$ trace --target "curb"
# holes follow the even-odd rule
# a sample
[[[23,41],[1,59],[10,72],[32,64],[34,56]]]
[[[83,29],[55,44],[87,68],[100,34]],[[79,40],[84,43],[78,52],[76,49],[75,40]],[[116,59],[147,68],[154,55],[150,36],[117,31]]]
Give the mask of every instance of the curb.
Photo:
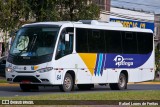
[[[5,87],[3,86],[10,87],[11,85],[11,87],[15,86],[19,86],[19,84],[14,84],[4,83],[0,83],[0,88],[1,86]]]
[[[156,84],[160,84],[160,82],[131,82],[127,84],[152,84],[150,85],[154,84],[152,85]]]

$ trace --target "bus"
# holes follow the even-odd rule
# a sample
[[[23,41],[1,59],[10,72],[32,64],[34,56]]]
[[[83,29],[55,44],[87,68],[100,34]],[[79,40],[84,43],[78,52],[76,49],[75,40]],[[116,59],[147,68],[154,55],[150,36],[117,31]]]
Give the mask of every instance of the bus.
[[[122,90],[127,89],[127,82],[140,82],[144,81],[153,80],[155,72],[154,71],[155,58],[154,51],[154,45],[153,34],[152,30],[147,29],[133,28],[124,28],[121,24],[113,22],[100,22],[96,20],[82,20],[77,22],[64,21],[58,22],[40,22],[29,24],[23,25],[17,32],[13,42],[7,59],[6,66],[6,78],[9,83],[18,83],[22,91],[27,91],[38,90],[40,86],[59,86],[61,91],[66,92],[73,91],[76,85],[80,90],[88,90],[94,87],[95,84],[102,85],[108,84],[112,90]]]

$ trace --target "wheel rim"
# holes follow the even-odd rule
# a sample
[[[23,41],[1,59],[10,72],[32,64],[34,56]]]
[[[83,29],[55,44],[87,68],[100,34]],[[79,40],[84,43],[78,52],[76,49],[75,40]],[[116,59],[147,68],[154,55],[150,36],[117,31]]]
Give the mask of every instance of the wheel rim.
[[[71,84],[71,79],[68,77],[66,77],[64,83],[65,88],[68,89],[70,88],[72,83]]]
[[[126,82],[124,77],[122,76],[120,76],[119,81],[119,85],[120,87],[124,87],[125,86],[125,82]]]

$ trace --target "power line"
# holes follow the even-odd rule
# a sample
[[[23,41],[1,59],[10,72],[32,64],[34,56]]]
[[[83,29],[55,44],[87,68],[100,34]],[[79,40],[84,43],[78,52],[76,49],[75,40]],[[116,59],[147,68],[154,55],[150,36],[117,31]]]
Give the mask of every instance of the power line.
[[[160,6],[154,5],[143,4],[139,3],[135,3],[126,1],[120,0],[113,0],[111,1],[122,2],[132,4],[140,5],[152,7],[156,8],[160,8]]]
[[[116,8],[125,9],[138,12],[144,12],[149,14],[152,13],[156,13],[153,11],[148,11],[143,9],[139,10],[141,9],[137,9],[133,8],[134,9],[125,7],[122,6],[122,7],[110,4],[106,4],[100,5],[98,4],[99,7],[103,7],[108,6],[110,7],[111,6]],[[158,7],[157,6],[157,8],[158,8]],[[159,6],[159,8],[160,8],[160,7]]]

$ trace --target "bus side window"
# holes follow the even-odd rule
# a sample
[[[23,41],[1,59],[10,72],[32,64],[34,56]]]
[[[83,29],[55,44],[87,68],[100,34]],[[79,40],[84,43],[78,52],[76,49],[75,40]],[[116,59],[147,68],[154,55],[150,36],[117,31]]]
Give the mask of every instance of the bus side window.
[[[73,30],[75,29],[71,28],[66,28],[64,29],[63,29],[60,36],[59,41],[57,48],[56,56],[56,60],[62,57],[72,53],[73,49]],[[69,41],[65,41],[65,34],[69,34]]]
[[[115,53],[122,54],[122,37],[120,36],[122,36],[120,31],[115,31],[109,30],[111,31],[106,31],[105,33],[106,39],[105,37],[106,41],[106,47],[108,47],[107,51],[108,49],[108,53]]]
[[[147,54],[152,52],[153,48],[153,34],[151,33],[146,33],[138,32],[137,34],[138,46],[138,50],[139,54]]]
[[[121,32],[122,34],[122,40],[123,54],[137,54],[138,52],[138,48],[137,43],[138,45],[137,40],[137,36],[135,32]]]

